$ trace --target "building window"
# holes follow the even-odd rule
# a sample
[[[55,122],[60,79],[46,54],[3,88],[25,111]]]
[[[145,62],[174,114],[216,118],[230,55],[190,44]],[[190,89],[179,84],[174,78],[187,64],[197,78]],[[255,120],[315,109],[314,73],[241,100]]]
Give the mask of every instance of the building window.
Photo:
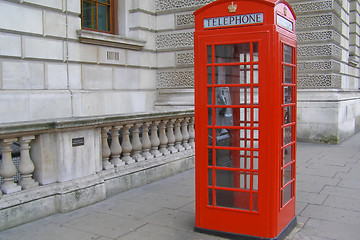
[[[114,20],[113,22],[114,16],[114,0],[82,0],[82,28],[84,29],[97,31],[101,32],[114,33]]]

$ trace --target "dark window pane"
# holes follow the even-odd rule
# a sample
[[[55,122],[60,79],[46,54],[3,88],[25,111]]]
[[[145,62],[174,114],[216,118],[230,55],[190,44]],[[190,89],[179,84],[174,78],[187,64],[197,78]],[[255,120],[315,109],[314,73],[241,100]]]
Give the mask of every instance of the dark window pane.
[[[213,186],[213,170],[212,169],[208,169],[208,184],[209,186]]]
[[[208,189],[208,201],[209,199],[208,203],[211,207],[213,204],[213,190],[212,189]]]
[[[213,123],[212,118],[213,117],[212,114],[212,108],[208,108],[208,124],[210,127]]]
[[[238,62],[249,62],[251,61],[250,56],[250,43],[245,43],[241,44],[219,45],[215,46],[215,51],[216,63]]]
[[[258,47],[258,43],[253,43],[253,61],[255,62],[259,61],[259,56]]]
[[[83,26],[86,28],[96,29],[96,4],[91,2],[85,1],[83,1]]]
[[[252,197],[253,195],[253,203],[252,210],[254,211],[258,211],[258,194],[257,193],[253,193]]]
[[[98,8],[98,29],[102,31],[110,31],[110,7],[106,6],[99,5]]]
[[[208,150],[208,166],[213,166],[213,150],[214,149],[210,148]]]
[[[212,46],[207,46],[207,63],[212,63]]]
[[[208,146],[212,146],[213,144],[213,129],[209,128],[208,131]]]
[[[213,103],[212,88],[207,88],[207,95],[208,101],[208,105],[212,105]]]
[[[240,209],[245,210],[250,210],[250,193],[246,192],[236,192],[220,190],[216,190],[216,206],[217,206]]]
[[[208,67],[207,70],[207,75],[208,77],[207,82],[208,84],[212,84],[212,67]]]
[[[223,167],[227,167],[232,168],[233,166],[233,159],[236,159],[236,152],[240,152],[239,151],[223,150],[216,149],[216,166]]]

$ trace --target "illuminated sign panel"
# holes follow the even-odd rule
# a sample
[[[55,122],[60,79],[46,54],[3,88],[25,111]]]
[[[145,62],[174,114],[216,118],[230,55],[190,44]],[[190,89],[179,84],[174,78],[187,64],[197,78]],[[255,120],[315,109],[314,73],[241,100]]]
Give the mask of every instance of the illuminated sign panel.
[[[204,21],[204,28],[222,27],[233,26],[245,25],[263,23],[264,17],[263,18],[263,13],[255,13],[253,14],[240,15],[232,16],[227,16],[212,18],[205,18]]]
[[[277,15],[277,23],[278,25],[287,29],[291,31],[293,31],[293,23],[285,18],[279,15]]]

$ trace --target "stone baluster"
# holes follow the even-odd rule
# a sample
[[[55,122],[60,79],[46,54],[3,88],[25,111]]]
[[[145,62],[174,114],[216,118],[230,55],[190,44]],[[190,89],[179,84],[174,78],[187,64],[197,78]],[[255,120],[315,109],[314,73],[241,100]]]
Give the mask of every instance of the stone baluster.
[[[161,121],[154,121],[151,125],[151,134],[150,138],[151,144],[151,153],[155,158],[163,156],[162,155],[162,153],[158,150],[160,143],[160,139],[158,137],[158,131],[157,133],[158,128],[159,127],[157,127],[160,122]]]
[[[177,150],[174,146],[175,141],[174,128],[174,122],[177,120],[173,119],[170,119],[168,122],[167,127],[167,131],[168,145],[168,149],[172,154],[178,152],[178,148]]]
[[[188,122],[190,118],[186,117],[188,118],[184,118],[183,122],[182,120],[181,130],[183,138],[182,143],[183,147],[187,150],[192,148],[191,147],[188,143],[190,136],[188,130]]]
[[[32,140],[35,139],[35,136],[25,136],[27,137],[22,137],[19,139],[20,147],[20,159],[18,169],[21,175],[21,178],[19,182],[19,185],[25,190],[33,188],[39,186],[39,183],[34,180],[33,177],[33,173],[35,169],[34,163],[31,159],[30,155],[30,151],[29,151],[31,147],[29,145]]]
[[[194,121],[194,117],[191,117],[189,123],[189,144],[193,149],[195,146],[195,136]]]
[[[140,152],[142,149],[142,144],[140,140],[139,133],[140,132],[139,129],[141,126],[141,124],[137,123],[135,123],[133,128],[132,135],[131,143],[132,145],[132,158],[135,159],[136,162],[139,162],[145,160],[145,159],[140,153]]]
[[[105,170],[109,169],[114,168],[114,165],[109,162],[109,158],[111,154],[111,151],[109,147],[107,139],[108,139],[108,135],[107,134],[110,129],[110,127],[103,127],[101,130],[102,148],[102,166],[103,170]]]
[[[167,124],[168,120],[162,120],[160,123],[159,128],[159,132],[160,146],[159,151],[165,156],[170,154],[170,151],[166,148],[168,143],[168,139],[166,135],[166,122]]]
[[[121,159],[122,160],[128,165],[136,162],[135,161],[131,156],[130,157],[133,148],[132,147],[129,136],[130,134],[129,130],[132,126],[132,124],[128,124],[123,127],[122,136],[122,140],[121,144],[123,153],[123,155]]]
[[[111,153],[111,163],[116,167],[123,166],[126,164],[120,158],[121,154],[123,150],[121,144],[120,146],[119,137],[119,132],[122,127],[123,126],[113,126],[111,129],[111,133],[112,139],[110,147]]]
[[[174,125],[175,139],[175,147],[178,151],[182,151],[186,149],[181,145],[183,139],[181,131],[181,123],[183,120],[183,118],[177,118]]]
[[[16,192],[21,190],[21,187],[15,183],[14,182],[14,176],[16,173],[16,167],[12,160],[11,149],[11,145],[15,140],[16,142],[16,138],[12,138],[10,139],[5,139],[1,140],[2,162],[0,166],[0,176],[3,177],[3,182],[0,186],[0,190],[1,189],[3,193],[8,194]]]
[[[149,136],[149,124],[150,126],[151,122],[144,122],[142,126],[142,141],[143,153],[143,157],[147,160],[154,158],[154,156],[150,153],[151,143]]]

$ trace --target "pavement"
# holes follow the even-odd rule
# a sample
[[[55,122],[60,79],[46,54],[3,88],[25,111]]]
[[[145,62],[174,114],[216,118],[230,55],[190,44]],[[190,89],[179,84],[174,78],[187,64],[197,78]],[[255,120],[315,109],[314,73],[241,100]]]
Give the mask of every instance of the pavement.
[[[126,240],[145,240],[149,239],[160,240],[213,240],[222,238],[193,232],[195,208],[194,170],[193,169],[166,179],[116,195],[96,204],[64,214],[57,214],[0,232],[0,240]],[[297,202],[296,213],[299,224],[287,238],[287,240],[353,240],[360,239],[360,132],[341,144],[337,145],[298,143],[297,156]]]

